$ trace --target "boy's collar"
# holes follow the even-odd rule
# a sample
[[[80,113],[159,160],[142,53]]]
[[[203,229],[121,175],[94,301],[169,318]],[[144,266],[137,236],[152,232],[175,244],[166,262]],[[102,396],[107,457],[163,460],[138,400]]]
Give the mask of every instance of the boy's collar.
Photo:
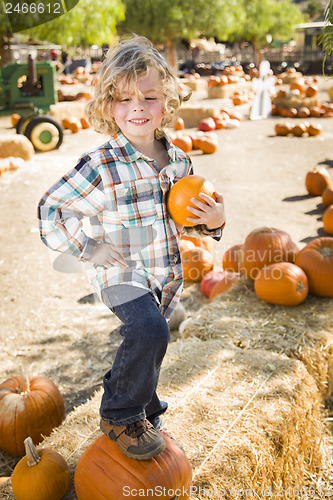
[[[121,131],[118,131],[109,141],[110,146],[115,152],[119,160],[125,163],[134,161],[140,158],[146,159],[149,158],[133,146],[127,139]],[[167,135],[163,133],[161,140],[165,145],[167,153],[169,157],[171,162],[175,161],[178,155],[176,149],[172,143]]]

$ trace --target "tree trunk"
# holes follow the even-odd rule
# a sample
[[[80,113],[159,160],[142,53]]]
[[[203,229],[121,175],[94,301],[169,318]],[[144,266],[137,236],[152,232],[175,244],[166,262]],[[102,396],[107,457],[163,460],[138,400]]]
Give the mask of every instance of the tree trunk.
[[[252,39],[252,43],[254,50],[254,61],[256,68],[260,69],[259,68],[260,62],[261,62],[263,58],[259,48],[258,45],[254,39]]]
[[[9,48],[10,46],[10,40],[11,36],[3,35],[1,36],[0,37],[0,67],[4,66],[4,65],[9,63],[12,62]]]
[[[178,73],[178,67],[177,56],[175,47],[173,39],[168,39],[165,44],[167,52],[167,58],[170,65],[173,69],[176,74]]]

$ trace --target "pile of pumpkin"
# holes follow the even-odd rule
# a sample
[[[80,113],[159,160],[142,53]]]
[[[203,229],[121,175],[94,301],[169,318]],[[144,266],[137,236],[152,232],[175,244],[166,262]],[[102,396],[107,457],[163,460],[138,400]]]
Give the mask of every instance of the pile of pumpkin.
[[[322,167],[317,167],[306,173],[305,184],[306,188],[309,194],[313,196],[321,196],[323,204],[326,208],[323,215],[323,226],[326,233],[333,236],[333,193],[332,182],[329,174],[326,168]]]
[[[296,306],[305,300],[309,292],[314,295],[326,297],[333,297],[333,238],[329,237],[316,238],[300,250],[288,233],[279,229],[268,227],[263,227],[254,230],[247,236],[244,243],[232,246],[224,253],[222,261],[222,270],[213,270],[214,265],[212,251],[213,242],[207,242],[205,238],[192,238],[188,236],[182,236],[180,244],[183,264],[184,280],[190,282],[200,282],[201,292],[211,300],[228,290],[241,276],[254,281],[254,289],[259,298],[269,303],[287,306]]]
[[[299,108],[293,107],[288,107],[272,103],[272,116],[279,116],[289,118],[302,118],[315,117],[317,118],[322,117],[326,118],[333,117],[333,103],[321,103],[320,105],[306,106],[300,106]]]
[[[64,94],[62,90],[58,88],[57,93],[58,101],[61,102],[67,101],[65,102],[74,101],[87,100],[91,98],[91,93],[89,92],[79,92],[76,94]]]
[[[65,117],[61,122],[64,129],[68,129],[69,130],[73,133],[77,133],[81,130],[83,129],[87,129],[91,126],[90,125],[86,118],[82,117],[79,119],[73,116],[71,117]]]
[[[0,487],[11,480],[12,488],[16,500],[60,500],[66,494],[71,482],[71,476],[68,464],[61,454],[50,448],[36,449],[35,445],[41,442],[44,436],[49,436],[54,428],[60,425],[64,418],[64,405],[62,396],[55,384],[47,378],[42,376],[27,377],[22,374],[11,378],[0,384],[0,449],[14,456],[23,456],[16,465],[11,477],[0,477]],[[148,498],[150,490],[163,486],[167,489],[189,489],[192,479],[192,470],[190,464],[183,451],[171,437],[161,431],[167,447],[161,454],[151,459],[138,461],[126,457],[115,443],[104,435],[99,436],[85,451],[76,465],[74,476],[74,485],[78,500],[90,500],[98,496],[112,500],[123,498],[123,487],[131,484],[131,490],[143,491]]]
[[[167,132],[172,143],[187,153],[193,150],[200,150],[206,154],[210,154],[215,153],[218,149],[218,138],[216,134],[212,133],[216,130],[231,128],[238,128],[242,119],[242,114],[236,111],[232,111],[227,108],[223,108],[217,112],[215,116],[202,119],[198,124],[198,131],[188,130],[184,133],[185,125],[183,118],[178,117],[173,129]]]
[[[277,123],[275,126],[275,131],[276,135],[281,136],[293,136],[298,137],[313,136],[317,136],[321,133],[322,129],[321,125],[317,123],[300,122],[293,126],[290,122],[285,122],[283,123]]]
[[[234,92],[233,96],[231,98],[234,106],[245,104],[252,100],[254,96],[254,92],[251,90],[245,89],[243,90],[239,90]]]
[[[228,66],[224,68],[221,75],[211,75],[208,80],[208,87],[219,86],[224,86],[230,84],[236,84],[243,83],[251,81],[251,77],[249,74],[245,74],[241,65],[236,66]]]
[[[279,229],[268,227],[254,229],[246,238],[244,244],[231,247],[224,255],[222,265],[223,271],[213,271],[214,262],[212,252],[213,242],[211,238],[195,238],[187,236],[181,236],[180,245],[184,277],[185,281],[200,282],[203,293],[211,299],[227,290],[242,275],[246,278],[254,281],[254,288],[257,294],[261,299],[271,303],[289,306],[296,305],[304,301],[309,291],[314,295],[333,297],[333,238],[327,237],[318,238],[312,241],[301,250],[292,240],[288,233]],[[176,183],[170,190],[167,202],[168,211],[173,220],[181,226],[194,226],[195,222],[189,223],[186,218],[194,216],[186,207],[193,205],[190,198],[198,198],[202,192],[214,198],[214,187],[205,178],[198,176],[187,176]]]

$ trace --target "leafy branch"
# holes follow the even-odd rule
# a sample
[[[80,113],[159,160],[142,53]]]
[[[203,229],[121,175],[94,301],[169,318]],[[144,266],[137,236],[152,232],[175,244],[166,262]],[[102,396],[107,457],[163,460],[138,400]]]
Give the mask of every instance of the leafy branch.
[[[324,52],[324,56],[322,65],[323,73],[325,73],[325,65],[327,58],[333,51],[333,0],[329,0],[325,12],[325,25],[321,34],[318,40],[319,44],[321,44]]]

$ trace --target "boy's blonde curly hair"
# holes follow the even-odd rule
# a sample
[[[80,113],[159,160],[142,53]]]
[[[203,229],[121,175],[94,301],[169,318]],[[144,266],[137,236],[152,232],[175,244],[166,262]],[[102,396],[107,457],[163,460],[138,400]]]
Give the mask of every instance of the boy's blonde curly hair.
[[[133,38],[121,41],[110,48],[99,70],[92,99],[87,103],[85,111],[89,121],[96,131],[113,135],[117,132],[118,127],[112,116],[111,103],[119,97],[118,85],[121,79],[125,85],[136,87],[138,79],[147,75],[151,69],[156,68],[160,73],[164,99],[163,117],[162,122],[156,133],[158,139],[163,133],[163,128],[172,123],[183,99],[178,90],[177,78],[163,57],[147,38],[135,35]]]

